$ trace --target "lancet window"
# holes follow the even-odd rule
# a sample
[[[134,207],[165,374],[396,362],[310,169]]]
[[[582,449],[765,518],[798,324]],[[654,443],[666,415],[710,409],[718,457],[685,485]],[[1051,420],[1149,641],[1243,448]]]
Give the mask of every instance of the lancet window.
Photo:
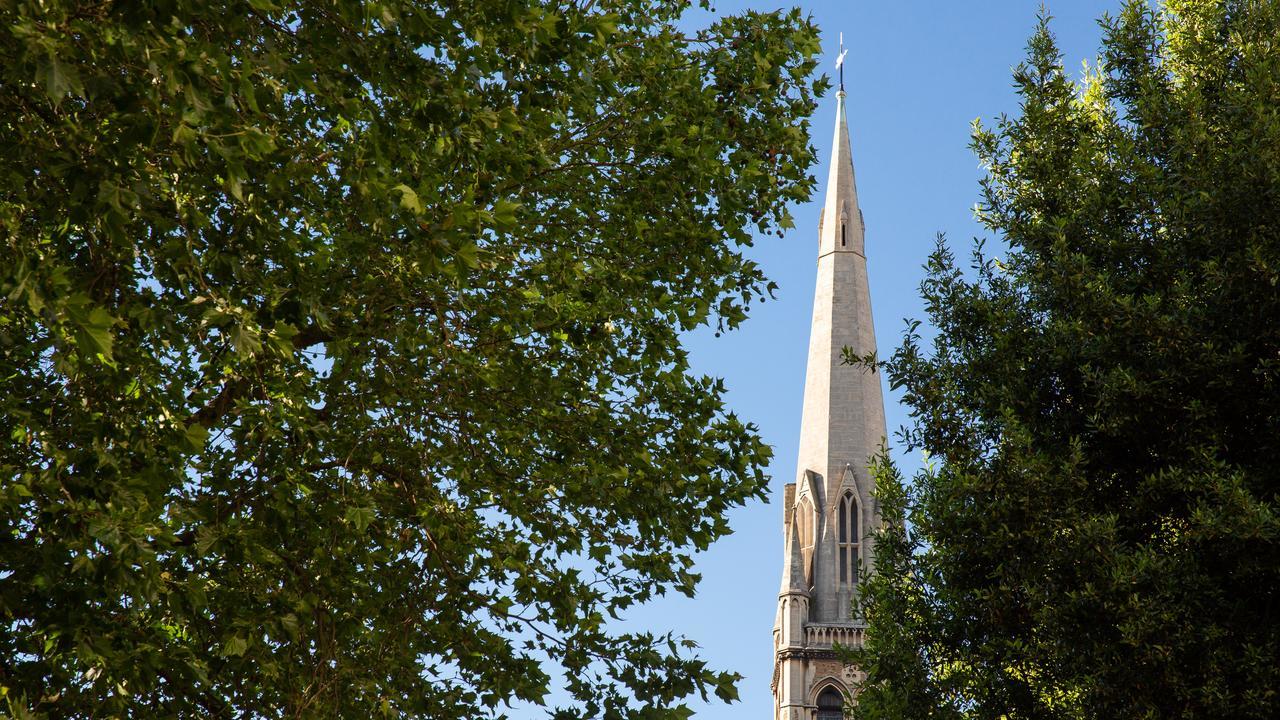
[[[842,584],[856,584],[859,564],[860,534],[858,504],[853,491],[846,491],[838,504],[838,531],[839,579]]]
[[[832,687],[826,687],[819,696],[817,702],[817,720],[843,720],[844,716],[843,711],[843,697],[839,691]]]

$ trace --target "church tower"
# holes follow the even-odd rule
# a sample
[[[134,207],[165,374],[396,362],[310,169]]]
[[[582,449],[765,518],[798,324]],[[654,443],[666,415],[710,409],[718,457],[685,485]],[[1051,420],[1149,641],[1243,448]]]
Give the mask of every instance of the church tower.
[[[773,683],[775,720],[840,720],[858,673],[839,662],[832,645],[857,646],[863,642],[863,624],[852,608],[861,566],[872,567],[871,533],[880,523],[872,494],[874,484],[867,467],[886,436],[883,402],[879,375],[863,367],[843,364],[842,349],[849,346],[858,357],[876,351],[870,303],[862,214],[859,207],[845,111],[846,99],[842,80],[836,99],[836,127],[825,198],[818,229],[817,279],[808,356],[796,482],[785,485],[783,504],[784,564],[774,636],[775,661]]]

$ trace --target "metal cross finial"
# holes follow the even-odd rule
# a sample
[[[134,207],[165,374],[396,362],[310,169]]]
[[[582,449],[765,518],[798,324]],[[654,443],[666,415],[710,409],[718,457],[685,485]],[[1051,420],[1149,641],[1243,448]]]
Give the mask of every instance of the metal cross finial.
[[[843,69],[844,59],[848,51],[844,49],[843,40],[843,34],[842,31],[839,35],[840,50],[837,58],[836,65],[839,71],[840,92],[844,92],[843,73]]]

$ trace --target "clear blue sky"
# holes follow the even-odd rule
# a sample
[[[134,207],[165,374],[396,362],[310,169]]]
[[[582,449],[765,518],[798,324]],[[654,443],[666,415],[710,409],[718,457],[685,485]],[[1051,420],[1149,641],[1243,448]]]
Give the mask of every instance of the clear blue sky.
[[[979,229],[972,217],[981,171],[967,146],[971,121],[1019,112],[1010,71],[1023,57],[1040,3],[1030,0],[891,0],[875,2],[821,1],[805,5],[823,32],[826,72],[831,73],[838,32],[845,33],[848,116],[860,200],[866,221],[870,284],[878,344],[882,355],[898,345],[906,317],[923,317],[917,290],[935,234],[943,231],[962,256]],[[823,194],[834,119],[834,94],[820,100],[813,123],[813,141],[822,165],[813,169],[820,185],[812,202],[793,209],[797,227],[783,240],[763,238],[753,253],[780,288],[777,301],[756,306],[744,328],[716,339],[708,331],[690,337],[696,371],[725,378],[733,410],[757,425],[776,455],[770,469],[772,502],[741,509],[731,518],[735,532],[699,558],[698,569],[704,576],[697,599],[668,598],[633,612],[632,625],[682,633],[702,645],[702,655],[717,667],[743,673],[740,702],[730,706],[717,702],[697,706],[699,720],[771,718],[772,629],[782,561],[780,490],[794,478],[815,268],[817,215]],[[1078,76],[1082,61],[1096,58],[1101,33],[1095,19],[1119,7],[1119,0],[1058,0],[1047,5],[1068,67]],[[779,3],[739,0],[716,3],[717,14],[733,14],[744,8],[775,9]],[[886,412],[891,435],[908,418],[886,386]],[[905,471],[919,466],[919,458],[893,453]]]

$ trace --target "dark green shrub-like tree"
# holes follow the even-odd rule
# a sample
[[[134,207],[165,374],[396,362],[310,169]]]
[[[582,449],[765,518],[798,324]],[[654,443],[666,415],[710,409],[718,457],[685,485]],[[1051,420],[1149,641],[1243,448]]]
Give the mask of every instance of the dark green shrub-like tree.
[[[914,413],[906,444],[930,454],[931,465],[903,490],[888,464],[880,472],[886,523],[875,576],[867,585],[868,646],[858,659],[869,673],[856,715],[865,718],[1272,718],[1280,715],[1280,205],[1280,6],[1272,2],[1172,0],[1157,8],[1135,1],[1105,20],[1101,62],[1078,83],[1068,77],[1045,20],[1030,42],[1028,61],[1015,72],[1022,112],[975,131],[974,148],[987,169],[979,218],[1007,246],[996,253],[977,246],[972,269],[962,268],[942,243],[931,258],[922,294],[937,337],[927,341],[914,328],[885,368]]]
[[[740,249],[789,223],[784,204],[808,197],[816,29],[795,11],[726,17],[693,36],[676,25],[688,2],[617,0],[584,3],[281,1],[78,2],[19,0],[0,6],[0,663],[0,713],[16,717],[483,717],[511,702],[542,703],[563,675],[565,716],[680,718],[690,694],[733,696],[733,674],[713,670],[668,638],[610,629],[610,618],[659,592],[694,592],[690,555],[727,532],[725,511],[764,494],[767,451],[750,427],[724,411],[719,381],[691,376],[678,334],[708,322],[734,327],[770,285]]]

